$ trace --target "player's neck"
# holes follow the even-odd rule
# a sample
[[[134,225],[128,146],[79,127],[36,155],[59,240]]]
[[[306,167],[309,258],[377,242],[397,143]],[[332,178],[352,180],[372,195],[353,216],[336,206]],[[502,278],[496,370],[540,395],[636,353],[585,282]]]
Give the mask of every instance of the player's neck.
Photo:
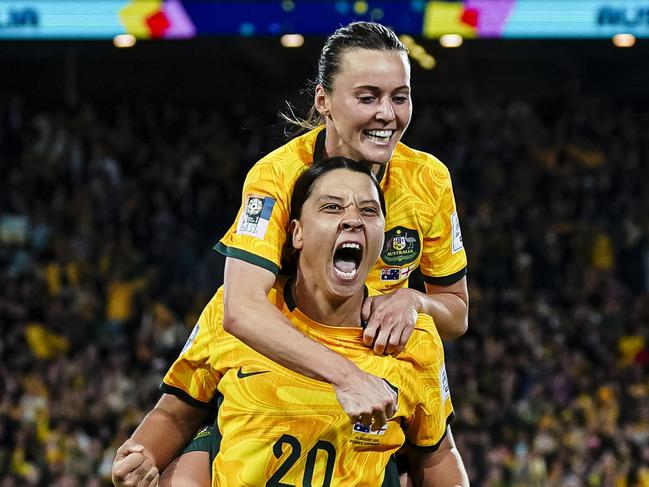
[[[343,147],[343,143],[338,137],[333,135],[336,130],[330,129],[325,134],[329,133],[330,134],[325,140],[323,148],[323,154],[319,154],[323,160],[328,158],[337,157],[346,157],[353,160],[358,160],[358,158],[346,153]],[[373,174],[378,177],[378,176],[384,166],[380,164],[371,164],[367,163]]]
[[[292,282],[292,294],[296,307],[304,314],[312,320],[325,325],[347,327],[361,327],[361,309],[364,297],[364,287],[349,298],[341,299],[335,299],[313,280],[308,281],[304,276],[299,274]]]

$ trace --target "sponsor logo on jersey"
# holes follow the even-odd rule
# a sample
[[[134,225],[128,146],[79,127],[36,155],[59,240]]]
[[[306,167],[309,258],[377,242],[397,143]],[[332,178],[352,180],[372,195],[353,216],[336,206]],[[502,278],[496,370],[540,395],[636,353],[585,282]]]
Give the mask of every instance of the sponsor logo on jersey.
[[[256,375],[263,374],[270,372],[269,370],[264,371],[244,372],[240,366],[237,372],[237,378],[242,379]]]
[[[382,260],[387,264],[392,266],[397,265],[401,266],[412,263],[418,258],[420,251],[420,243],[417,231],[399,226],[390,230],[385,233],[385,243],[381,255]]]
[[[452,254],[459,252],[463,247],[463,241],[460,227],[459,218],[456,211],[451,215],[451,219],[452,245]]]
[[[247,198],[245,208],[240,217],[237,228],[237,233],[243,235],[247,235],[263,239],[265,235],[275,202],[274,198],[254,195],[249,195]]]
[[[181,351],[180,355],[181,355],[187,350],[190,348],[199,332],[200,327],[198,323],[197,322],[186,342]]]

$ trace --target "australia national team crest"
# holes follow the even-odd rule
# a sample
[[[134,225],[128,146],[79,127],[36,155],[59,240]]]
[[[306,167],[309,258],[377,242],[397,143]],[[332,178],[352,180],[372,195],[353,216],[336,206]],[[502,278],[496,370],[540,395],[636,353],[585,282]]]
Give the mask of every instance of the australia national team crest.
[[[399,226],[385,232],[384,246],[381,255],[382,260],[388,265],[393,266],[402,266],[414,262],[419,255],[421,246],[417,231]]]
[[[262,239],[264,238],[266,231],[272,212],[275,202],[274,198],[254,195],[248,195],[245,208],[242,212],[237,229],[238,234],[248,235]]]

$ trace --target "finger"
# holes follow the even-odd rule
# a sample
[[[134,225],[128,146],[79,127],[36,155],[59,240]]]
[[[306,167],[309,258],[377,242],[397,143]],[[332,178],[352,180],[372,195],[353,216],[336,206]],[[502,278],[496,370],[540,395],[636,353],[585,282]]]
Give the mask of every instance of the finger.
[[[366,347],[373,347],[373,345],[381,327],[380,324],[380,320],[375,314],[370,317],[366,327],[363,332],[363,341]]]
[[[396,401],[393,401],[385,407],[385,415],[387,419],[388,420],[392,418],[396,414],[397,410],[397,406]]]
[[[388,418],[391,418],[396,412],[398,405],[398,397],[397,393],[390,385],[386,380],[383,380],[383,385],[390,399],[385,406],[385,411]]]
[[[117,449],[114,461],[115,462],[121,461],[124,458],[129,455],[129,448],[136,444],[130,439],[128,439]]]
[[[357,422],[362,424],[364,426],[369,428],[372,424],[372,417],[373,417],[371,413],[363,413],[358,416],[357,421]]]
[[[414,330],[414,326],[410,327],[411,326],[406,326],[408,327],[405,327],[401,334],[400,340],[397,349],[397,353],[399,353],[404,350]]]
[[[158,469],[153,465],[146,474],[140,481],[138,484],[138,487],[155,487],[156,484],[159,477]]]
[[[374,342],[373,349],[374,353],[378,355],[383,355],[386,351],[386,347],[391,333],[389,327],[382,325],[376,338]]]
[[[373,431],[377,431],[387,424],[387,419],[385,410],[376,411],[372,416],[371,429]]]
[[[384,352],[385,355],[394,355],[397,350],[400,339],[401,333],[397,330],[392,330],[389,336]]]
[[[137,485],[140,485],[140,482],[145,479],[146,475],[150,472],[151,468],[154,467],[151,461],[147,459],[133,471],[132,471],[130,476],[126,479],[130,480],[134,480]]]
[[[412,328],[408,327],[406,323],[400,322],[397,326],[393,327],[386,345],[385,354],[390,355],[396,356],[402,351],[407,340],[403,341],[404,334],[411,335],[406,331]]]
[[[365,322],[369,321],[371,314],[372,305],[373,297],[368,297],[364,300],[361,311],[361,316],[362,320],[367,321]]]
[[[138,468],[145,460],[145,456],[140,453],[132,453],[127,456],[123,459],[118,462],[116,462],[113,468],[113,473],[115,478],[122,480],[126,479],[127,475],[128,475]]]

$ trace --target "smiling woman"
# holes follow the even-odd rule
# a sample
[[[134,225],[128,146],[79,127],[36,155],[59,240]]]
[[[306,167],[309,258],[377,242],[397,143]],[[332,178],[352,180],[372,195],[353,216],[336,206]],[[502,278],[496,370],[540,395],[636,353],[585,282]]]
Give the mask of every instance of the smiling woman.
[[[447,480],[437,485],[461,485],[466,476],[447,424],[454,415],[450,395],[446,389],[442,341],[429,317],[421,315],[407,351],[396,357],[376,355],[362,343],[361,308],[365,294],[365,280],[380,252],[385,221],[383,196],[377,181],[366,165],[339,157],[310,166],[297,180],[292,201],[291,240],[298,253],[297,275],[278,279],[267,297],[299,332],[345,357],[380,383],[391,399],[377,421],[361,411],[349,417],[339,403],[335,390],[328,384],[301,376],[256,353],[223,329],[223,294],[220,289],[200,316],[195,337],[172,366],[163,381],[164,396],[132,436],[144,449],[137,454],[148,458],[148,465],[165,465],[170,439],[191,436],[194,426],[189,418],[203,417],[218,389],[222,395],[218,411],[218,433],[212,434],[212,485],[226,486],[291,485],[314,485],[399,486],[396,470],[388,468],[391,456],[407,442],[415,449],[409,458],[415,480],[427,486],[433,478]],[[190,485],[182,475],[191,470],[180,466],[183,456],[164,473],[161,485]],[[357,275],[349,277],[334,270],[337,258],[351,251]],[[125,454],[118,462],[127,462],[131,455]],[[127,454],[132,444],[123,446],[122,452]]]
[[[410,65],[405,51],[379,51],[354,49],[343,52],[340,62],[340,71],[335,78],[331,87],[320,85],[316,88],[315,103],[317,111],[325,116],[328,133],[325,149],[328,154],[338,154],[360,161],[371,161],[375,164],[385,164],[390,160],[398,142],[409,125],[412,114],[412,106],[410,102]],[[367,80],[377,80],[371,83]]]

